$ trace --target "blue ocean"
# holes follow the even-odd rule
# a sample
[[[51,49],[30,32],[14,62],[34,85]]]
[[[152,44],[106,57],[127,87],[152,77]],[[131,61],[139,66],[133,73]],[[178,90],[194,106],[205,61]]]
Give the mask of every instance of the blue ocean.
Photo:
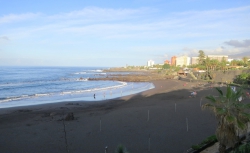
[[[106,77],[110,74],[119,73],[117,72],[103,72],[103,70],[108,68],[88,67],[0,67],[0,108],[4,108],[22,106],[34,105],[48,103],[52,103],[68,101],[89,101],[93,102],[108,99],[112,99],[128,95],[137,93],[154,88],[154,84],[143,82],[143,83],[111,81],[90,81],[87,79],[91,78]],[[120,75],[124,74],[135,73],[137,72],[119,72]]]

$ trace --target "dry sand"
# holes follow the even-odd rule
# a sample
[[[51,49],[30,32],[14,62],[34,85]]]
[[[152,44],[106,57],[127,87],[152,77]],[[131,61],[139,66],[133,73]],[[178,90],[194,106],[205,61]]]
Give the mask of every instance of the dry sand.
[[[63,102],[59,103],[42,105],[21,107],[4,109],[0,109],[0,152],[7,153],[43,153],[47,152],[60,153],[104,153],[105,147],[108,146],[108,152],[113,153],[118,144],[123,144],[130,153],[140,153],[144,152],[161,153],[183,153],[193,145],[199,143],[207,137],[214,134],[216,126],[216,121],[214,116],[211,111],[201,109],[200,104],[200,99],[205,104],[205,96],[209,94],[215,94],[214,88],[213,90],[208,85],[196,87],[198,83],[189,83],[184,85],[186,82],[175,80],[163,80],[161,81],[153,81],[155,88],[144,92],[116,99],[97,102]],[[66,121],[60,120],[69,112],[73,112],[75,117],[74,121]],[[196,98],[190,98],[190,91],[196,90],[198,94]],[[187,129],[187,120],[188,122],[188,132]]]

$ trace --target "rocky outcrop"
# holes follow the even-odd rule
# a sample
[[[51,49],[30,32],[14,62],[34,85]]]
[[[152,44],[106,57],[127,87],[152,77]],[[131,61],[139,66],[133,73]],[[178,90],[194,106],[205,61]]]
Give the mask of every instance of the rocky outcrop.
[[[155,80],[162,80],[169,79],[173,79],[174,77],[173,75],[169,75],[154,73],[148,73],[144,75],[110,75],[104,78],[105,77],[101,78],[102,77],[98,78],[90,78],[88,79],[89,81],[94,80],[110,80],[117,81],[134,82],[147,82]]]

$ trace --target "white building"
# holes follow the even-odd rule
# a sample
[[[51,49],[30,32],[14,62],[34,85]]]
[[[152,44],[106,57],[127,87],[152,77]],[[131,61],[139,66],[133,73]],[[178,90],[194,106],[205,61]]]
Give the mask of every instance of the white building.
[[[149,60],[147,63],[148,68],[149,67],[152,67],[154,65],[154,61],[153,60]]]
[[[191,65],[191,57],[187,57],[187,65],[185,66]]]
[[[181,68],[184,64],[186,66],[190,65],[191,59],[190,57],[184,56],[180,56],[176,58],[176,66],[181,66]]]
[[[214,59],[219,61],[220,62],[224,59],[226,62],[228,60],[228,56],[226,55],[208,55],[208,58],[212,59],[210,60]]]
[[[218,60],[220,63],[223,59],[227,61],[228,61],[228,56],[226,55],[207,55],[207,56],[206,55],[204,59],[206,59],[208,57],[210,60],[214,60],[212,59],[217,60]],[[192,57],[191,65],[192,64],[198,64],[199,62],[199,57]]]
[[[193,65],[194,64],[198,64],[199,62],[199,57],[192,57],[191,64]]]

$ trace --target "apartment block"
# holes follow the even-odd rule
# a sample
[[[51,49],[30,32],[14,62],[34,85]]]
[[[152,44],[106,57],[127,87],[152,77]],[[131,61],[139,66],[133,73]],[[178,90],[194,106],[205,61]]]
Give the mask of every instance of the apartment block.
[[[154,61],[153,60],[149,60],[147,63],[148,68],[149,67],[152,67],[154,65]]]
[[[187,56],[180,56],[176,58],[176,66],[181,66],[185,65],[186,66],[190,65],[191,61],[191,58]]]

